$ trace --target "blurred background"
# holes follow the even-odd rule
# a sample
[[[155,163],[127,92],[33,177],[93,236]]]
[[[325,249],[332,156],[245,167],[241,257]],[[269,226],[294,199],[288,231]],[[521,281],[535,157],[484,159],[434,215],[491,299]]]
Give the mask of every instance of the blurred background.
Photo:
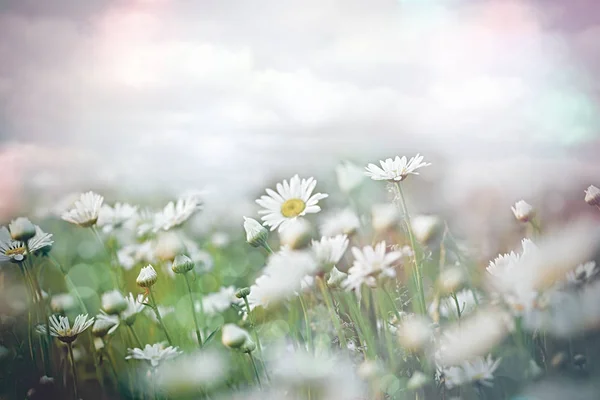
[[[509,220],[511,203],[522,198],[557,215],[583,206],[583,189],[592,184],[600,185],[600,115],[599,111],[600,5],[594,0],[328,0],[282,1],[174,0],[1,0],[0,5],[0,220],[4,221],[41,203],[49,207],[71,192],[92,189],[111,197],[132,201],[175,195],[187,190],[202,190],[212,218],[240,223],[240,216],[256,211],[253,201],[272,183],[299,173],[322,181],[316,190],[327,191],[326,181],[334,182],[333,167],[344,158],[361,165],[397,155],[423,154],[433,165],[424,172],[423,213],[463,207],[484,219],[500,210]]]

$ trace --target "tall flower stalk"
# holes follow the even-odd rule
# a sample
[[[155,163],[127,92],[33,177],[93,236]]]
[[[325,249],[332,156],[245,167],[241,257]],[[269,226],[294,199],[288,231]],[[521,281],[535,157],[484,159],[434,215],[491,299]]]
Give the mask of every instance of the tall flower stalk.
[[[175,257],[172,266],[172,270],[177,274],[182,274],[184,277],[188,291],[190,299],[192,317],[194,322],[196,335],[199,347],[202,348],[203,344],[201,332],[199,325],[198,320],[196,313],[194,300],[191,285],[189,281],[188,272],[192,271],[194,267],[194,262],[188,257],[183,255],[179,255]],[[202,303],[202,299],[200,299],[200,309],[203,310]]]

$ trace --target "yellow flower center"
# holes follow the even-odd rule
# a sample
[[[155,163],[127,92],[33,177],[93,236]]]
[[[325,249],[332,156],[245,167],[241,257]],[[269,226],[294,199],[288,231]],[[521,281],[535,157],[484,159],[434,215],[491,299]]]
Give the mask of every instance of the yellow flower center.
[[[306,207],[306,205],[304,201],[300,199],[295,198],[293,199],[289,199],[284,202],[281,207],[281,212],[283,216],[287,218],[291,218],[295,217],[299,215],[303,212]]]
[[[16,255],[25,255],[26,251],[26,249],[23,245],[23,247],[20,247],[10,248],[5,251],[5,255],[9,257]]]

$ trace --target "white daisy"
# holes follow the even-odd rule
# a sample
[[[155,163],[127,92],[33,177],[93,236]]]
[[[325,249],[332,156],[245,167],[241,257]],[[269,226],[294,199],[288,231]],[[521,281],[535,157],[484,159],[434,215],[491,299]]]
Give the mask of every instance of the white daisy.
[[[137,212],[137,206],[133,206],[126,203],[120,203],[118,202],[112,207],[106,204],[101,207],[97,221],[97,225],[102,228],[103,232],[108,233],[123,226],[127,222],[134,218]]]
[[[26,241],[32,238],[36,233],[36,227],[28,218],[20,217],[10,222],[8,228],[10,232],[11,238],[16,241]]]
[[[426,243],[433,238],[436,234],[440,232],[440,228],[442,227],[442,223],[441,219],[437,216],[433,215],[417,215],[410,218],[411,227],[413,234],[418,241],[422,243]]]
[[[349,244],[349,238],[345,235],[338,235],[334,237],[322,237],[320,241],[313,240],[311,246],[318,264],[321,266],[333,266],[337,264],[344,254]]]
[[[249,218],[244,216],[244,221],[243,225],[246,235],[246,239],[249,244],[254,247],[265,246],[268,236],[268,232],[266,228],[253,218]]]
[[[574,271],[569,271],[566,276],[567,281],[575,284],[580,283],[584,283],[589,281],[597,274],[598,270],[594,261],[584,263],[577,266]]]
[[[312,194],[317,182],[314,178],[300,179],[297,174],[289,180],[289,184],[287,180],[276,184],[277,192],[267,187],[266,191],[268,195],[264,195],[255,201],[265,210],[260,210],[258,214],[264,214],[261,219],[264,221],[265,225],[270,226],[272,231],[279,228],[280,232],[290,221],[307,214],[318,213],[321,209],[317,204],[319,200],[325,199],[329,195],[320,193]]]
[[[514,206],[510,207],[516,219],[521,222],[529,222],[534,215],[534,210],[532,206],[523,200],[521,200],[516,202]]]
[[[137,243],[124,246],[117,251],[117,258],[120,266],[121,266],[126,270],[130,270],[136,265],[144,263],[152,263],[156,261],[154,254],[154,244],[150,240],[142,243]]]
[[[0,262],[8,261],[16,263],[24,261],[27,255],[27,247],[25,243],[20,241],[16,241],[12,239],[9,231],[5,226],[0,229]],[[36,234],[28,242],[29,249],[33,255],[43,255],[49,252],[54,242],[52,239],[52,234],[45,233],[37,226],[35,226]]]
[[[115,315],[109,315],[102,311],[96,317],[95,321],[92,327],[92,334],[97,337],[102,337],[114,333],[118,327],[120,322],[119,317]]]
[[[94,318],[88,319],[88,314],[81,314],[76,317],[72,328],[67,317],[53,315],[49,317],[50,335],[56,337],[64,343],[69,343],[74,341],[80,333],[81,333],[91,326],[94,322]]]
[[[142,268],[136,280],[136,282],[140,287],[149,288],[155,284],[158,278],[157,272],[152,265],[148,265]]]
[[[149,362],[152,367],[157,367],[160,362],[173,358],[177,356],[182,353],[177,347],[173,347],[171,346],[164,348],[162,344],[158,343],[151,345],[147,344],[143,349],[136,348],[132,349],[128,349],[128,356],[125,356],[127,360],[131,359],[144,360]]]
[[[89,192],[81,194],[79,200],[75,201],[72,209],[63,213],[62,215],[62,219],[68,222],[84,227],[89,227],[96,224],[104,198],[90,190]]]
[[[363,284],[373,287],[375,286],[378,278],[383,277],[394,277],[395,273],[394,264],[403,256],[403,252],[397,251],[386,252],[386,243],[384,241],[379,243],[374,247],[370,246],[366,246],[361,249],[354,247],[351,249],[355,259],[353,264],[348,271],[348,277],[342,286],[348,290],[354,290],[358,292]]]
[[[175,202],[170,202],[165,206],[163,210],[157,213],[154,218],[154,233],[162,229],[166,231],[182,224],[188,220],[193,214],[202,208],[202,203],[198,195],[192,195],[180,198]]]
[[[457,301],[460,308],[460,312],[461,316],[468,315],[476,309],[477,303],[482,301],[481,296],[470,289],[464,289],[456,293],[456,301],[452,296],[445,297],[440,300],[439,309],[440,315],[446,318],[458,318]]]
[[[376,204],[372,206],[372,225],[374,230],[379,232],[388,230],[394,227],[400,220],[400,214],[396,205],[389,203],[382,204]]]
[[[349,193],[358,187],[359,187],[362,182],[365,178],[363,169],[360,167],[348,161],[344,161],[339,164],[335,169],[336,174],[339,187],[345,193]]]
[[[502,359],[493,360],[490,354],[486,358],[478,357],[472,360],[466,361],[457,366],[453,366],[444,368],[440,371],[444,380],[445,386],[449,389],[472,382],[489,387],[493,386],[494,373],[498,367]]]
[[[146,302],[144,295],[140,294],[135,298],[132,293],[128,293],[130,294],[124,298],[127,303],[127,308],[121,312],[120,317],[127,325],[131,325],[134,323],[137,316],[145,307],[144,303]]]
[[[432,164],[423,162],[423,156],[419,154],[409,160],[404,155],[401,159],[398,155],[393,159],[389,158],[384,161],[380,161],[381,168],[374,164],[370,163],[366,168],[366,172],[365,174],[374,180],[401,181],[405,179],[410,174],[418,175],[417,169],[431,165]]]
[[[332,237],[340,234],[344,234],[350,236],[356,232],[360,227],[360,221],[355,212],[348,208],[336,211],[335,211],[327,215],[320,226],[320,232],[322,236]]]

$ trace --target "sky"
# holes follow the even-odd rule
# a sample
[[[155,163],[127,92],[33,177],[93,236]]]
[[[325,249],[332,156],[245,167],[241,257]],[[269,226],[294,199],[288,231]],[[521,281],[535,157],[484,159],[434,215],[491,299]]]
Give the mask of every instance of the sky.
[[[256,195],[267,184],[295,174],[327,174],[341,158],[363,162],[419,152],[455,171],[451,184],[489,179],[490,171],[503,179],[521,170],[521,187],[528,187],[541,170],[548,181],[573,168],[586,179],[594,177],[593,149],[600,149],[599,81],[600,55],[600,7],[594,0],[527,0],[305,0],[301,1],[155,0],[2,0],[0,6],[0,161],[4,167],[0,215],[14,208],[26,185],[53,192],[109,187],[133,194],[207,188],[220,199]]]

